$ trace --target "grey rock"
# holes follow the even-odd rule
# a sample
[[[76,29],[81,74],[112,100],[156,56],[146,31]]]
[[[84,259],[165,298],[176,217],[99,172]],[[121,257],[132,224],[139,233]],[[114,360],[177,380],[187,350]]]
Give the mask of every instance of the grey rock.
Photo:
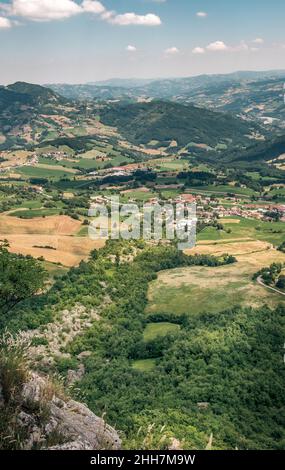
[[[93,450],[89,443],[87,442],[77,441],[73,441],[68,443],[60,445],[50,447],[48,450]]]
[[[42,405],[43,403],[48,410],[48,421],[41,426],[39,425],[35,426],[31,410],[29,414],[21,412],[19,415],[22,425],[29,430],[29,441],[23,444],[23,449],[28,449],[32,448],[34,444],[42,442],[44,448],[44,442],[48,440],[50,434],[56,432],[63,443],[52,447],[50,449],[81,450],[121,449],[121,441],[117,432],[102,419],[98,417],[84,405],[73,400],[65,399],[57,397],[56,395],[52,396],[51,388],[45,379],[33,373],[30,377],[30,381],[23,385],[22,394],[23,404],[27,406],[27,409],[32,409],[31,404]]]

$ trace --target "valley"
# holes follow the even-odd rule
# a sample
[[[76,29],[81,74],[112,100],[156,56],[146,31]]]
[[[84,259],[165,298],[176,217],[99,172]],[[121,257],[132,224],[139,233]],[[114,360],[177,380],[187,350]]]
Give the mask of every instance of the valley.
[[[49,88],[20,82],[0,88],[0,295],[0,335],[7,331],[28,341],[26,353],[30,366],[43,377],[58,375],[73,399],[83,400],[97,416],[102,416],[119,431],[124,449],[167,449],[175,441],[180,449],[206,449],[210,441],[213,449],[282,449],[284,440],[283,355],[284,334],[285,200],[283,110],[279,103],[282,72],[216,76],[125,84],[53,85]],[[197,211],[197,240],[194,248],[181,252],[177,247],[177,240],[126,240],[88,237],[94,219],[88,211],[93,204],[102,204],[110,210],[111,196],[119,196],[121,204],[137,205],[140,217],[146,205],[195,204]],[[0,425],[0,447],[13,448],[15,441],[7,439]],[[130,230],[122,215],[120,221],[125,230]]]

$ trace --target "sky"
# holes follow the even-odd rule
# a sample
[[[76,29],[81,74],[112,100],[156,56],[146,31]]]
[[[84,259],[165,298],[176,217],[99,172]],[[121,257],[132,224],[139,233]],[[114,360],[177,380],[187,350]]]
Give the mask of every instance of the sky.
[[[285,69],[285,0],[101,0],[0,0],[0,83],[5,84],[20,80],[35,83],[82,83],[115,78],[164,78],[190,76],[208,73],[228,73],[239,70],[258,70]]]

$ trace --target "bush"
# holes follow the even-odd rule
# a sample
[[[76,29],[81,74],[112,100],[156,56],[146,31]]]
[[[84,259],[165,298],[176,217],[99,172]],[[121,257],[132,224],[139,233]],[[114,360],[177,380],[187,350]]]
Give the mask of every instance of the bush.
[[[19,335],[15,338],[9,332],[5,332],[0,339],[0,381],[2,388],[2,393],[5,403],[9,403],[16,400],[19,393],[28,376],[28,362],[27,351],[29,344],[23,336]]]

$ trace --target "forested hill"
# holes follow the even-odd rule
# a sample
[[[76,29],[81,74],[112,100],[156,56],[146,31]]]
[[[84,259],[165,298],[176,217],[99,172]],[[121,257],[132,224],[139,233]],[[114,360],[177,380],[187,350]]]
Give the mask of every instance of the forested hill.
[[[15,105],[38,106],[45,105],[51,103],[57,104],[66,100],[58,95],[53,91],[47,88],[43,87],[39,85],[31,84],[23,82],[16,82],[16,83],[9,85],[6,87],[0,87],[0,111],[3,111],[10,107],[17,106]]]
[[[0,134],[15,134],[19,139],[23,138],[24,133],[21,126],[33,124],[33,120],[41,113],[50,114],[66,103],[66,99],[58,95],[50,89],[37,85],[21,82],[17,82],[6,87],[0,87]],[[35,123],[33,127],[37,127]],[[20,128],[22,132],[18,132]]]
[[[249,135],[257,128],[254,124],[248,123],[230,115],[218,113],[190,105],[186,106],[176,103],[161,101],[154,101],[147,103],[123,104],[119,104],[110,105],[101,110],[100,116],[102,123],[118,128],[122,135],[132,142],[145,144],[153,140],[165,143],[175,140],[179,147],[183,147],[192,142],[199,144],[203,144],[212,148],[219,144],[222,141],[230,143],[234,140],[235,145],[246,145],[250,143]]]
[[[213,449],[284,449],[284,370],[281,351],[284,341],[284,307],[272,309],[265,307],[256,309],[233,307],[218,313],[205,312],[195,316],[190,310],[179,316],[171,311],[146,316],[148,286],[161,270],[194,266],[205,266],[209,269],[236,261],[232,256],[216,257],[205,255],[187,256],[170,246],[147,246],[141,241],[131,243],[110,241],[99,252],[94,251],[88,264],[83,262],[56,282],[48,293],[29,299],[22,288],[27,284],[31,293],[37,291],[38,285],[31,284],[30,273],[39,273],[38,262],[33,267],[30,260],[9,255],[5,246],[1,249],[3,295],[7,298],[1,311],[0,332],[7,328],[14,330],[41,327],[33,333],[33,345],[39,367],[48,372],[59,373],[67,377],[69,370],[76,370],[83,365],[84,374],[78,378],[74,394],[79,389],[90,409],[99,416],[106,415],[108,422],[122,432],[124,448],[143,449],[165,449],[169,438],[177,438],[185,449],[205,449],[210,436],[214,435]],[[64,322],[80,304],[83,323],[85,308],[88,312],[88,327],[66,342],[66,335],[71,333]],[[146,338],[146,325],[170,322],[173,327],[165,334]],[[22,274],[11,293],[8,288],[15,260],[22,265]],[[142,361],[153,366],[143,370],[137,368],[136,364]],[[9,314],[7,306],[12,302],[18,304]],[[91,311],[99,313],[90,325]],[[17,285],[21,286],[22,299],[18,297]],[[60,349],[56,354],[54,344],[58,342]],[[59,318],[62,322],[61,330],[53,330],[60,327]],[[129,255],[133,262],[125,261]],[[0,448],[1,442],[1,422],[0,418]],[[5,439],[6,427],[2,432]]]

